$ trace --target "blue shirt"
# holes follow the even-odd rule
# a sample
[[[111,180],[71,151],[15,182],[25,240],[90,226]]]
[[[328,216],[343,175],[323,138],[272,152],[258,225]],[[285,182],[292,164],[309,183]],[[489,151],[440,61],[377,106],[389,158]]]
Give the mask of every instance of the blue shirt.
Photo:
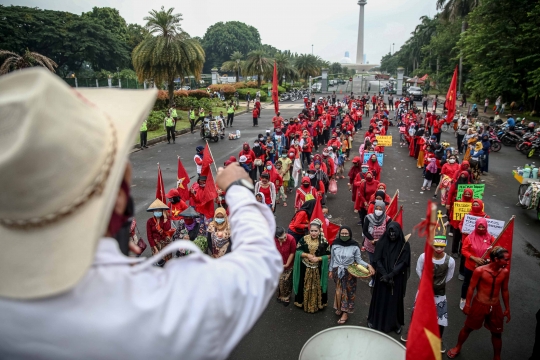
[[[508,126],[513,127],[515,126],[515,120],[511,117],[507,119],[507,122]]]

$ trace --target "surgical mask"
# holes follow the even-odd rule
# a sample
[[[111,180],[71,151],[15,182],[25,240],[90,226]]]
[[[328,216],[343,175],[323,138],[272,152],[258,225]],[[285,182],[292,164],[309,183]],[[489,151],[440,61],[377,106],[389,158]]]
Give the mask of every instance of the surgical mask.
[[[257,142],[258,143],[254,143],[255,148],[256,147],[259,147],[259,143]]]
[[[223,218],[215,218],[214,221],[218,224],[223,224],[225,221],[225,219]]]
[[[267,171],[268,170],[271,170],[272,168],[272,166],[266,166]]]
[[[381,210],[375,210],[374,212],[376,216],[381,216],[383,213],[383,211]]]
[[[259,140],[262,141],[265,139],[261,137],[260,136]]]
[[[377,144],[379,143],[375,142],[374,141],[373,146],[377,146]]]
[[[366,168],[362,168],[362,173],[367,173],[368,169]]]
[[[289,153],[289,156],[292,157],[294,156],[294,153]]]
[[[449,161],[448,162],[452,164],[455,163],[456,160],[454,159],[449,159]]]
[[[160,211],[155,211],[154,210],[153,215],[158,218],[162,216],[163,213]]]
[[[376,162],[378,160],[376,158],[372,158],[371,160],[372,162]]]
[[[476,231],[479,235],[485,235],[487,233],[487,229],[479,230],[481,229],[477,228]]]
[[[350,236],[340,236],[340,238],[342,241],[346,241],[350,240]]]

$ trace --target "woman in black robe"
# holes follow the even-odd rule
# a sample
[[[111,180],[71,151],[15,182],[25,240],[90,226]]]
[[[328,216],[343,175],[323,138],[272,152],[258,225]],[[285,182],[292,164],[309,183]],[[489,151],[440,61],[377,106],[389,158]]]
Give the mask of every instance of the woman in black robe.
[[[410,262],[410,244],[406,242],[400,225],[396,222],[391,222],[387,227],[386,231],[379,240],[375,248],[374,261],[373,265],[376,271],[375,280],[368,317],[368,327],[387,333],[393,330],[399,334],[404,324],[404,300],[406,284],[408,278]]]

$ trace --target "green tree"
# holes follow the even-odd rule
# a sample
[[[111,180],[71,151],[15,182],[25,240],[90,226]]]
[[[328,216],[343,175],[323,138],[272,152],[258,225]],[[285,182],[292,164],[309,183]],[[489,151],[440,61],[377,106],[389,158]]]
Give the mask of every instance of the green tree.
[[[273,69],[273,63],[272,59],[268,58],[266,54],[263,50],[253,50],[248,53],[247,58],[245,64],[244,72],[248,75],[257,75],[258,88],[262,87],[261,86],[262,80],[262,76],[270,73]]]
[[[204,65],[204,71],[208,73],[213,67],[219,67],[225,62],[229,60],[229,56],[236,51],[246,54],[253,50],[260,49],[261,45],[260,34],[256,28],[237,21],[231,21],[227,22],[219,22],[210,26],[207,30],[201,42],[201,44],[206,54],[206,61]]]
[[[309,54],[300,54],[295,60],[295,66],[298,72],[300,77],[305,80],[308,80],[309,76],[316,76],[320,74],[321,69],[319,66],[320,58],[316,56]]]
[[[205,53],[198,41],[192,39],[181,29],[180,24],[182,19],[181,14],[173,14],[174,8],[167,10],[162,7],[160,11],[153,10],[149,12],[150,16],[143,18],[147,22],[145,27],[150,33],[133,51],[132,57],[134,67],[140,82],[151,79],[158,84],[166,82],[169,94],[169,102],[171,106],[174,100],[174,79],[178,76],[183,77],[193,75],[198,81],[200,77],[205,59]]]
[[[41,66],[46,68],[50,71],[54,73],[57,66],[55,62],[47,57],[35,52],[33,52],[26,50],[22,56],[12,52],[4,50],[0,50],[0,59],[6,58],[0,67],[0,75],[2,75],[12,71],[35,66]]]
[[[234,71],[236,74],[236,82],[239,82],[240,75],[240,71],[244,66],[245,62],[243,60],[244,55],[240,52],[239,51],[235,51],[231,56],[229,61],[224,62],[221,67],[222,72],[223,71]]]
[[[127,27],[127,43],[131,51],[138,45],[142,42],[142,41],[148,34],[148,30],[147,30],[143,27],[137,24],[129,24]]]
[[[92,11],[81,14],[81,18],[85,19],[89,19],[99,24],[112,33],[117,36],[118,36],[121,41],[127,42],[129,37],[128,34],[128,27],[126,22],[124,18],[120,15],[118,10],[113,8],[107,7],[93,7]]]
[[[294,67],[292,63],[291,56],[288,54],[279,52],[275,56],[275,60],[278,72],[279,81],[282,86],[285,79],[294,80],[298,79],[298,73]]]
[[[340,63],[336,62],[335,62],[331,64],[329,68],[331,73],[334,74],[338,74],[342,72],[342,67]]]

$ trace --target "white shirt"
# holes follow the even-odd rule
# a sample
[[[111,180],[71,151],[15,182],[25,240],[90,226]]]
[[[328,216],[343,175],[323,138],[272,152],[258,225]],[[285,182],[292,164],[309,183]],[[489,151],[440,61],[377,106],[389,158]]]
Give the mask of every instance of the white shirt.
[[[446,283],[449,282],[452,278],[454,273],[455,267],[455,262],[454,258],[450,257],[449,256],[449,261],[447,274],[446,279]],[[417,275],[418,275],[420,279],[422,274],[425,258],[425,253],[422,253],[419,257],[416,268]],[[433,264],[441,265],[444,264],[446,257],[450,255],[445,254],[445,255],[446,256],[441,259],[434,259],[433,257]]]
[[[203,254],[191,241],[175,241],[161,252],[175,252],[179,248],[188,248],[194,252],[186,257],[170,260],[163,269],[152,266],[159,257],[146,260],[129,258],[120,253],[116,240],[106,237],[98,243],[94,262],[85,277],[71,290],[58,296],[28,301],[18,301],[0,298],[0,359],[225,359],[254,324],[264,310],[276,288],[283,266],[281,257],[274,244],[275,220],[269,208],[257,203],[251,191],[240,186],[233,186],[226,194],[232,228],[233,251],[217,260]]]

